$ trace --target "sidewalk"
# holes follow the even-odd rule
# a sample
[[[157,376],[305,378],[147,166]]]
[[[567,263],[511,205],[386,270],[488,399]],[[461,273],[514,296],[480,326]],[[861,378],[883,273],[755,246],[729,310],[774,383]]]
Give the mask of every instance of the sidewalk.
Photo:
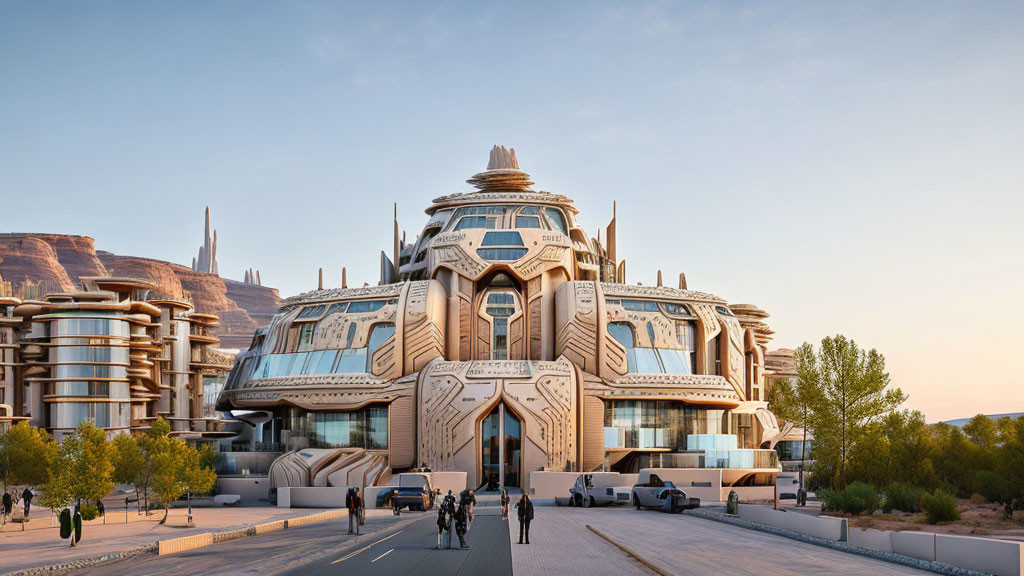
[[[287,519],[314,514],[326,509],[286,509],[265,505],[248,507],[193,508],[194,527],[187,527],[187,509],[171,509],[166,525],[158,525],[164,511],[156,511],[148,517],[140,516],[133,510],[129,512],[127,525],[123,508],[115,510],[107,509],[107,524],[101,519],[85,522],[82,539],[76,547],[71,548],[66,540],[60,539],[57,522],[51,527],[49,522],[50,510],[34,508],[31,521],[22,532],[20,524],[9,524],[0,531],[0,549],[2,553],[2,574],[30,568],[65,563],[154,544],[158,541],[201,533],[235,530],[253,524]],[[391,514],[391,510],[367,510],[367,515]]]

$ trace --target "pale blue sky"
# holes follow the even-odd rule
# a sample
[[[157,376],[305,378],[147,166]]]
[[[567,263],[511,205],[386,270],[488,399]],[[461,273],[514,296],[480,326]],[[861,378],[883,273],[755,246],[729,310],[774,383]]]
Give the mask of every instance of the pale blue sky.
[[[335,285],[345,264],[351,283],[377,282],[378,251],[390,245],[391,202],[398,201],[400,222],[412,238],[426,220],[422,211],[433,197],[470,188],[462,181],[484,167],[491,144],[512,145],[539,188],[573,196],[592,235],[609,220],[613,198],[619,201],[620,255],[627,257],[630,281],[652,283],[659,266],[670,280],[683,269],[692,287],[767,309],[781,347],[841,332],[886,354],[894,381],[931,420],[1024,409],[1024,380],[1020,375],[1024,239],[1019,221],[1024,208],[1024,4],[999,2],[843,3],[439,3],[286,3],[0,2],[0,209],[20,214],[1,221],[0,230],[89,234],[100,249],[188,264],[201,241],[203,205],[211,204],[223,276],[239,279],[250,265],[285,296],[314,287],[318,266]]]

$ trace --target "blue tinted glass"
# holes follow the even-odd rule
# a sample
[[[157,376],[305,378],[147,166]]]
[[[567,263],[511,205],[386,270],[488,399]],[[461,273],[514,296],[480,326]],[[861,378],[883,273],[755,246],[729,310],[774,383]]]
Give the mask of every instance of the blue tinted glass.
[[[634,346],[633,332],[631,327],[629,324],[620,322],[613,322],[608,325],[608,332],[621,344],[628,349]]]
[[[486,233],[481,243],[481,246],[523,246],[524,244],[521,236],[518,232],[512,231],[499,231],[495,232],[490,232]]]
[[[514,297],[512,294],[505,292],[499,292],[497,293],[492,293],[488,296],[487,301],[488,304],[506,304],[510,305],[514,304]]]
[[[368,349],[368,354],[371,355],[387,340],[395,334],[395,323],[381,323],[373,326],[369,339]]]
[[[559,209],[550,207],[545,209],[545,212],[552,226],[566,234],[568,234],[568,230],[564,216]]]
[[[516,217],[516,221],[515,228],[534,228],[538,229],[541,228],[540,220],[539,216],[526,216],[520,215]]]
[[[528,206],[522,208],[519,212],[519,214],[536,215],[540,215],[540,210],[538,206]]]
[[[638,300],[622,300],[621,304],[624,309],[631,311],[658,311],[657,303],[652,301]]]
[[[490,316],[495,318],[506,317],[511,316],[514,312],[514,307],[504,307],[490,306],[486,308],[486,313]]]
[[[377,311],[383,307],[386,302],[383,300],[366,300],[362,301],[354,301],[349,303],[348,309],[348,313],[361,313]]]
[[[311,318],[320,316],[324,311],[325,307],[324,305],[308,306],[300,312],[297,318]]]
[[[486,260],[503,261],[514,261],[524,256],[527,252],[527,248],[482,248],[477,251],[480,257]]]
[[[466,229],[495,229],[495,219],[493,218],[482,216],[469,216],[461,219],[458,223],[455,228],[456,231]]]
[[[338,302],[340,303],[335,303],[331,305],[327,311],[327,314],[344,313],[348,306],[348,302]]]

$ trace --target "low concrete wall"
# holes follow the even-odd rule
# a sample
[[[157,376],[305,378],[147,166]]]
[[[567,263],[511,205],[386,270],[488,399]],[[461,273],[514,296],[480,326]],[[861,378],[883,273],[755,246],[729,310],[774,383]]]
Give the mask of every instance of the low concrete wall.
[[[158,555],[164,555],[177,553],[211,545],[213,544],[213,533],[204,533],[191,536],[184,537],[160,541],[158,543]]]
[[[735,487],[723,486],[720,491],[720,501],[726,501],[730,491],[735,490],[741,502],[774,500],[775,490],[775,486],[745,486]],[[690,489],[687,489],[688,495]]]
[[[848,543],[854,546],[885,552],[894,552],[890,532],[874,529],[868,529],[850,528],[848,535]]]
[[[528,477],[528,483],[526,490],[532,498],[553,498],[557,497],[566,498],[569,496],[569,490],[574,484],[580,473],[576,472],[530,471]]]
[[[391,486],[370,486],[362,490],[363,494],[364,504],[366,508],[377,508],[377,497],[380,492],[393,489]]]
[[[935,561],[935,549],[936,541],[934,533],[930,533],[910,531],[890,532],[891,542],[893,552],[920,559],[930,561]]]
[[[771,507],[745,504],[739,504],[739,516],[743,520],[784,529],[819,538],[836,541],[845,541],[847,537],[847,519],[824,517],[816,517],[800,513],[775,510]]]
[[[216,482],[216,492],[219,494],[237,494],[241,496],[241,505],[256,504],[262,501],[269,501],[271,484],[270,479],[263,477],[256,477],[238,478],[227,477],[223,478],[218,478]]]
[[[433,489],[441,489],[442,496],[450,490],[457,495],[467,488],[467,472],[431,472],[427,474]]]
[[[936,561],[959,567],[1000,576],[1021,576],[1024,572],[1024,543],[964,536],[936,534]]]
[[[280,487],[277,491],[277,505],[281,508],[344,508],[346,495],[349,487],[332,487]]]

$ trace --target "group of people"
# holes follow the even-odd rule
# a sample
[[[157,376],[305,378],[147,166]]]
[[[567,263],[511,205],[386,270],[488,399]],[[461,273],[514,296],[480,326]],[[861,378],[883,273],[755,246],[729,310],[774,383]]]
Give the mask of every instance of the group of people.
[[[15,505],[19,504],[19,497],[16,489],[12,489],[10,493],[4,492],[2,499],[2,512],[4,516],[8,516],[12,514]],[[34,496],[33,492],[29,488],[25,488],[21,495],[20,500],[24,507],[24,518],[29,518],[31,502]]]
[[[357,486],[347,490],[345,503],[348,514],[349,525],[348,529],[348,533],[352,533],[359,534],[359,527],[365,523],[365,508],[362,494]]]

